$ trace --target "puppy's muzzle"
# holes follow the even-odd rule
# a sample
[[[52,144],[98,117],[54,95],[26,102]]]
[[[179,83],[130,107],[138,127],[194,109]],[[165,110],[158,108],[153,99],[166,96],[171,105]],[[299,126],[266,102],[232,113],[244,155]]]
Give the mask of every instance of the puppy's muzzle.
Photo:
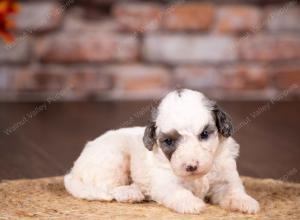
[[[193,162],[185,163],[182,165],[182,168],[187,175],[203,175],[207,173],[208,169],[208,164],[201,164],[197,161]]]
[[[199,166],[199,162],[197,161],[193,162],[183,164],[183,168],[186,172],[191,173],[192,173],[198,170]]]
[[[189,165],[186,167],[186,171],[189,172],[193,172],[197,170],[198,166]]]

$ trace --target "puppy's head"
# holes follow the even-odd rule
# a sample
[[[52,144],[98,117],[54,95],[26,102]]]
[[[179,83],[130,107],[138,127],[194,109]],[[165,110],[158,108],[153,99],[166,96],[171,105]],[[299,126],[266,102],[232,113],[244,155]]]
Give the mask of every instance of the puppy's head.
[[[146,127],[143,140],[147,149],[153,151],[154,155],[162,159],[162,161],[169,163],[175,174],[182,177],[193,176],[198,176],[205,175],[211,169],[216,151],[222,139],[229,137],[232,133],[233,129],[229,118],[226,113],[221,110],[216,104],[205,97],[202,93],[186,89],[184,90],[171,92],[162,100],[158,107],[152,122]]]

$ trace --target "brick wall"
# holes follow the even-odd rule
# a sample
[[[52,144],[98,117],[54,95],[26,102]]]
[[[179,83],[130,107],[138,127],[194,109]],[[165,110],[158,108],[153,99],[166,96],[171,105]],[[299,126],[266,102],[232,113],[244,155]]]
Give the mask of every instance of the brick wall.
[[[167,91],[175,88],[186,87],[200,90],[214,98],[223,99],[269,99],[288,91],[290,98],[300,98],[300,68],[300,7],[297,1],[236,1],[232,0],[203,2],[182,0],[168,1],[148,1],[96,0],[82,1],[70,0],[50,1],[21,1],[21,13],[15,18],[16,22],[15,34],[17,40],[11,45],[0,44],[0,100],[43,100],[55,95],[62,100],[109,99],[141,99],[159,97]]]

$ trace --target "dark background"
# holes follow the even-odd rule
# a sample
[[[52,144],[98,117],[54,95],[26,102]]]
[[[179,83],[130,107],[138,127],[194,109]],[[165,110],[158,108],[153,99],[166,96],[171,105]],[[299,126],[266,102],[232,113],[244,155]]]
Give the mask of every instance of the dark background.
[[[85,102],[69,103],[54,103],[47,106],[47,110],[42,111],[33,118],[28,120],[25,124],[9,135],[1,133],[0,144],[1,148],[0,157],[0,179],[33,178],[65,174],[71,167],[73,162],[77,158],[85,143],[89,140],[93,139],[107,130],[127,126],[146,125],[151,108],[156,102],[107,102],[89,103]],[[300,166],[299,155],[300,151],[299,144],[299,122],[300,102],[281,102],[272,104],[268,110],[264,111],[253,120],[251,114],[269,103],[267,102],[235,102],[221,102],[220,104],[233,118],[236,129],[234,136],[241,146],[241,152],[238,162],[238,167],[242,175],[247,175],[264,178],[272,178],[291,181],[300,181],[299,164]],[[22,119],[24,115],[43,103],[2,103],[0,107],[1,130],[7,128],[17,119]]]

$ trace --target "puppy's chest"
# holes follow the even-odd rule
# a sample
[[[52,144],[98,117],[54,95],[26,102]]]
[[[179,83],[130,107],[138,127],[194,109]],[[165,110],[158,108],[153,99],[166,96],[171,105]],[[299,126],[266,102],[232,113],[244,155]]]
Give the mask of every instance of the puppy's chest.
[[[204,199],[204,198],[207,194],[209,190],[209,182],[207,178],[203,177],[204,178],[188,181],[182,181],[182,183],[184,187],[192,192],[198,197]]]

